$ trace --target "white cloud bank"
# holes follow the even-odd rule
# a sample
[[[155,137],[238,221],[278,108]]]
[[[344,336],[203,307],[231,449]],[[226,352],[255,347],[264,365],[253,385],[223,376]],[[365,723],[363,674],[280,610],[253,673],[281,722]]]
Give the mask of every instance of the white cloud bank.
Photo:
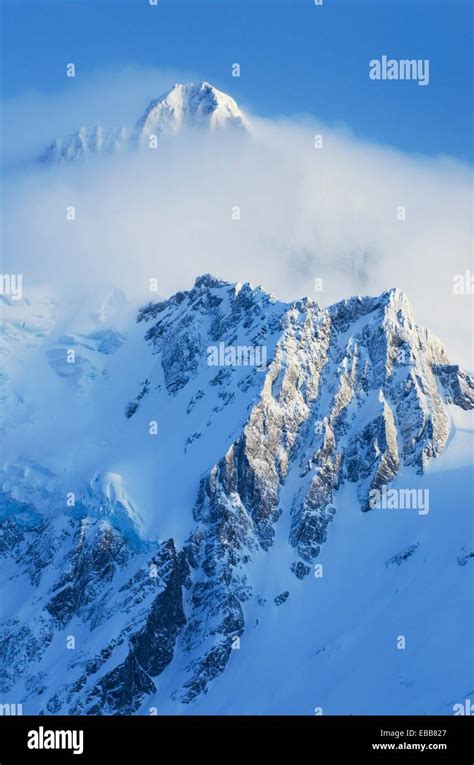
[[[26,297],[29,284],[42,283],[54,295],[79,294],[104,281],[123,288],[133,299],[149,300],[148,279],[157,277],[162,296],[191,286],[196,275],[209,271],[227,280],[258,282],[281,299],[288,300],[307,294],[325,305],[352,294],[377,294],[394,285],[406,290],[419,323],[431,328],[445,342],[452,357],[471,367],[473,294],[453,294],[453,276],[473,268],[471,251],[471,168],[447,157],[427,159],[368,144],[343,131],[330,129],[309,118],[273,122],[250,116],[254,133],[246,141],[229,134],[188,134],[162,142],[155,151],[94,161],[85,166],[41,171],[33,166],[19,177],[10,175],[4,190],[3,272],[23,273]],[[108,79],[110,94],[105,98],[105,79],[97,84],[103,104],[112,103],[119,89],[124,107],[110,109],[106,127],[119,126],[118,112],[136,119],[150,100],[176,81],[172,76],[149,72],[144,79],[129,69],[125,84]],[[72,130],[68,97],[56,101],[48,138],[56,137],[64,123]],[[51,102],[34,95],[34,110],[45,118]],[[92,98],[84,88],[87,116],[99,113]],[[79,118],[80,102],[75,103],[76,128],[93,120]],[[75,206],[76,221],[66,220],[66,207]],[[323,148],[314,148],[315,133],[323,135]],[[322,292],[314,292],[314,278],[322,278]],[[240,207],[240,220],[234,220],[232,210]],[[405,207],[405,220],[400,220],[399,207]],[[144,94],[153,81],[161,85]]]

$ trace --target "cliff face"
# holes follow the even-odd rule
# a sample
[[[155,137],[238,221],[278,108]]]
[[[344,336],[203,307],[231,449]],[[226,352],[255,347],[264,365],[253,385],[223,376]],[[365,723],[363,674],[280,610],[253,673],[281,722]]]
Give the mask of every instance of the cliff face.
[[[69,507],[67,481],[37,464],[4,465],[0,511],[0,555],[6,594],[0,631],[1,695],[14,696],[28,712],[52,714],[134,714],[151,704],[164,675],[171,702],[188,705],[212,690],[213,681],[225,672],[232,652],[255,624],[249,622],[250,603],[266,609],[254,571],[269,564],[277,535],[284,534],[285,562],[297,590],[306,584],[338,513],[337,498],[345,487],[353,485],[360,513],[374,512],[369,497],[405,474],[423,476],[429,465],[446,447],[450,426],[447,406],[453,404],[465,410],[474,408],[474,380],[450,362],[442,345],[430,332],[417,326],[405,295],[394,289],[376,298],[352,298],[325,309],[306,299],[287,305],[248,285],[230,285],[207,275],[197,279],[193,289],[141,309],[137,321],[153,364],[143,370],[142,381],[131,400],[117,403],[120,418],[131,427],[155,401],[172,409],[177,432],[185,434],[182,481],[198,469],[200,444],[210,442],[218,457],[193,476],[194,504],[181,510],[190,526],[176,538],[160,539],[160,513],[156,511],[156,535],[146,535],[140,515],[154,515],[155,508],[136,506],[126,494],[127,476],[109,472],[101,463],[88,483],[79,484],[75,503]],[[45,355],[53,371],[68,385],[76,385],[83,396],[94,398],[95,379],[107,376],[107,356],[121,353],[133,340],[110,327],[103,336],[81,335],[94,376],[62,375],[62,359]],[[259,364],[210,364],[210,348],[260,349]],[[274,600],[281,607],[293,593],[288,588]],[[176,480],[170,446],[170,482]],[[178,488],[171,482],[169,496]]]

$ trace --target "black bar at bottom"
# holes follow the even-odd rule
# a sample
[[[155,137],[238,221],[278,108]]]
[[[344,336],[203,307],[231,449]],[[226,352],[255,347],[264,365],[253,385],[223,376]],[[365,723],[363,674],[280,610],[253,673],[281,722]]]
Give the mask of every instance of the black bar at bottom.
[[[69,762],[104,762],[104,758],[117,758],[117,762],[131,761],[134,765],[152,760],[158,763],[169,757],[164,753],[172,746],[181,755],[188,750],[202,757],[209,746],[213,750],[213,731],[220,740],[219,731],[235,731],[226,737],[230,754],[236,755],[241,746],[243,757],[248,746],[247,757],[253,759],[255,735],[251,731],[274,731],[260,740],[260,745],[271,746],[285,740],[286,745],[297,739],[284,731],[297,731],[310,736],[305,742],[313,745],[312,761],[322,762],[321,755],[328,757],[346,756],[367,761],[401,762],[406,761],[455,763],[459,765],[474,763],[474,721],[472,717],[454,716],[385,716],[377,717],[355,716],[266,716],[244,717],[219,716],[213,717],[187,716],[86,717],[0,716],[0,765],[34,762],[64,763]],[[249,737],[235,736],[236,731],[249,732]]]

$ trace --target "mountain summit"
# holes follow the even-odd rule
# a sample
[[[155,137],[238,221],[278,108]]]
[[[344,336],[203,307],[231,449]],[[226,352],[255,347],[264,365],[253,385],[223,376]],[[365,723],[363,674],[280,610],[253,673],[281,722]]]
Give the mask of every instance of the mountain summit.
[[[45,150],[40,157],[40,161],[49,164],[80,161],[99,153],[111,154],[117,151],[139,146],[148,147],[151,139],[156,136],[156,140],[165,135],[175,135],[186,128],[223,129],[234,128],[248,130],[248,123],[234,99],[206,82],[197,83],[175,84],[170,90],[150,102],[144,113],[136,122],[134,128],[105,129],[101,126],[82,127],[74,133],[64,137],[55,139]]]
[[[177,84],[167,93],[152,101],[136,125],[137,132],[142,135],[158,134],[164,132],[175,133],[185,126],[193,127],[202,126],[213,128],[232,126],[246,127],[246,121],[235,101],[231,97],[215,88],[207,82],[196,83]]]

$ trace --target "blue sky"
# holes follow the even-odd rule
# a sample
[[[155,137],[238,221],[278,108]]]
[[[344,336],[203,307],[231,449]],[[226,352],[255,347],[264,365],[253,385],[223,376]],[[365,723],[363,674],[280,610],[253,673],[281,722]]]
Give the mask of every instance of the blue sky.
[[[192,1],[158,0],[158,7],[149,7],[148,0],[116,0],[33,2],[2,0],[2,98],[8,98],[32,91],[51,93],[65,89],[65,62],[74,61],[78,69],[77,81],[84,82],[102,70],[127,65],[187,70],[232,94],[240,104],[263,116],[310,113],[331,124],[346,123],[358,136],[413,152],[451,155],[472,161],[472,43],[469,38],[472,20],[472,4],[468,1],[446,0],[368,0],[360,2],[325,0],[322,7],[315,7],[313,0]],[[415,82],[374,82],[368,78],[368,61],[386,54],[394,58],[430,58],[430,84],[422,88]],[[241,67],[241,78],[231,77],[231,65],[237,61]]]

